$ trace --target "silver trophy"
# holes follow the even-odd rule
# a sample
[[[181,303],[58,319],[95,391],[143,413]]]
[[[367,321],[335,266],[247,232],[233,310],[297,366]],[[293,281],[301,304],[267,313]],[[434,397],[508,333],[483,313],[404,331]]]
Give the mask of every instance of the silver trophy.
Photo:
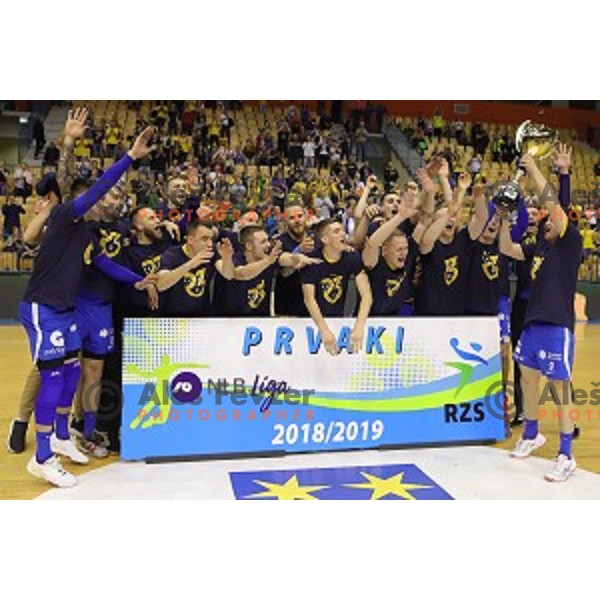
[[[527,119],[518,128],[515,135],[515,145],[520,157],[527,153],[539,160],[544,160],[553,154],[558,138],[558,132],[542,124],[534,123]],[[518,182],[526,173],[522,167],[518,166],[515,177],[497,190],[492,199],[496,207],[504,211],[512,212],[516,209],[520,191]]]

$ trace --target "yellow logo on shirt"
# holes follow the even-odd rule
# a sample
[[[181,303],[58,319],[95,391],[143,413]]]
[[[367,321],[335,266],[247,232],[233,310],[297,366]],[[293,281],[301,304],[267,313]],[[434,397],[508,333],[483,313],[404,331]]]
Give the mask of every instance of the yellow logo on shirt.
[[[266,290],[265,281],[261,280],[255,287],[249,289],[247,293],[248,301],[248,306],[253,309],[257,309],[266,297]]]
[[[386,289],[387,297],[390,298],[396,294],[400,288],[403,282],[405,277],[405,272],[397,279],[388,279],[386,282]]]
[[[498,265],[499,255],[489,255],[484,252],[483,257],[482,269],[487,279],[491,281],[499,277],[499,270]]]
[[[335,304],[339,301],[343,294],[342,283],[343,275],[333,275],[335,276],[323,278],[321,282],[323,296],[326,301],[331,304]]]
[[[183,277],[184,287],[185,290],[188,295],[195,298],[199,298],[203,296],[206,288],[206,267],[194,271],[190,271]]]
[[[145,275],[149,275],[158,272],[160,265],[160,255],[142,261],[141,266],[143,271]]]
[[[121,250],[121,233],[117,231],[108,231],[102,228],[100,230],[101,235],[100,244],[102,248],[109,258],[113,258],[119,254]]]
[[[531,277],[532,281],[536,280],[538,272],[542,265],[544,261],[544,257],[542,256],[534,256],[532,261],[531,270]]]
[[[458,262],[458,256],[455,255],[444,260],[445,268],[444,276],[444,280],[447,286],[451,286],[457,279],[459,275]]]
[[[83,261],[85,265],[90,265],[92,262],[93,244],[89,243],[85,249],[84,252],[83,257]]]

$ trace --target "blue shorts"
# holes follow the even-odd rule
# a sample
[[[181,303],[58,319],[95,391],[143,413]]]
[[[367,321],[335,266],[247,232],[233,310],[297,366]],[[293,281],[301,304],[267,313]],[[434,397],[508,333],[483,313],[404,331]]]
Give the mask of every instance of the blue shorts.
[[[29,339],[31,354],[34,362],[63,361],[68,356],[76,355],[80,347],[80,342],[73,310],[58,310],[44,304],[20,302],[20,319],[25,329]]]
[[[109,303],[100,303],[96,301],[86,299],[78,296],[76,299],[75,314],[75,319],[78,328],[83,356],[100,360],[104,359],[114,348],[114,334],[112,312],[112,305]]]
[[[501,296],[499,299],[498,308],[498,312],[500,331],[500,341],[503,343],[508,343],[511,339],[510,317],[511,309],[511,304],[509,296]]]
[[[514,353],[514,359],[522,365],[539,371],[548,378],[554,380],[571,380],[572,372],[575,342],[573,332],[564,326],[538,322],[532,322],[527,325],[522,333]]]

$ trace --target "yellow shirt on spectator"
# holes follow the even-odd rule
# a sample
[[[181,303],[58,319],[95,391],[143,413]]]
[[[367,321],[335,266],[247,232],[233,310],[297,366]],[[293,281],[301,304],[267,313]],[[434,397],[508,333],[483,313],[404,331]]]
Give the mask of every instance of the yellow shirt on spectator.
[[[595,247],[594,234],[594,230],[590,229],[585,229],[582,234],[583,240],[583,249],[594,249]]]

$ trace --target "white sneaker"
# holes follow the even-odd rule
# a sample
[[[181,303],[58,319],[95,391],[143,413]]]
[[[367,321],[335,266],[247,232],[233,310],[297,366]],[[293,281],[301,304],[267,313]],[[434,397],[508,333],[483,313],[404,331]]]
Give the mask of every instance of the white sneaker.
[[[54,455],[42,464],[38,463],[34,454],[29,461],[26,468],[29,473],[36,477],[44,479],[50,483],[62,488],[71,487],[77,484],[77,478],[63,468],[58,457]]]
[[[523,459],[528,457],[536,450],[542,446],[546,442],[546,438],[542,434],[538,433],[535,439],[524,439],[521,437],[518,441],[514,449],[510,452],[510,456],[514,458]]]
[[[576,462],[574,458],[569,458],[563,454],[559,454],[555,460],[552,470],[545,475],[545,480],[552,482],[564,482],[571,476],[576,469]]]
[[[50,440],[50,446],[53,453],[66,456],[74,462],[78,464],[89,464],[89,458],[78,449],[72,439],[62,440],[58,438],[53,433]]]

